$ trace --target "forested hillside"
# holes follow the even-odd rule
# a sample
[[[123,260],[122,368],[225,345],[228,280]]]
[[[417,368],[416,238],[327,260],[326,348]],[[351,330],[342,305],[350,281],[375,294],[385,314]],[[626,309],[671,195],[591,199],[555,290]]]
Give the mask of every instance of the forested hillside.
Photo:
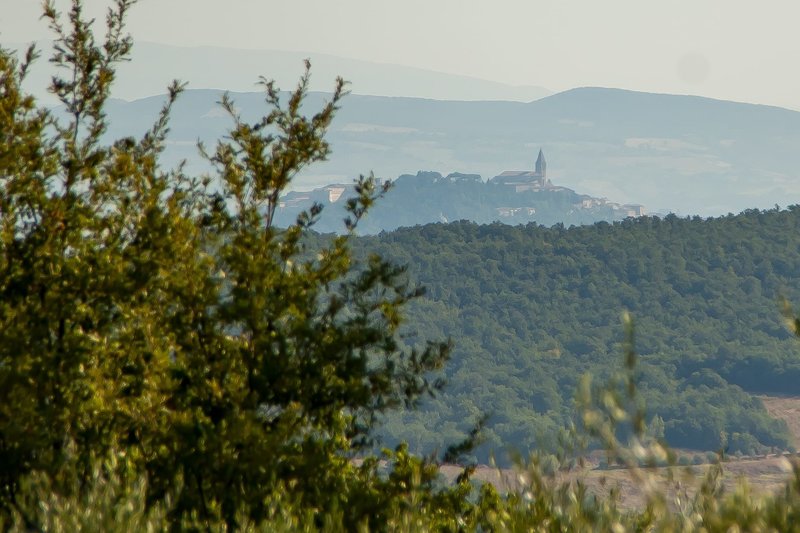
[[[637,348],[641,355],[641,378],[649,415],[663,417],[666,438],[673,446],[751,452],[765,446],[788,447],[786,427],[770,418],[752,393],[796,393],[800,375],[800,353],[781,317],[780,298],[800,302],[800,206],[786,210],[748,211],[738,215],[712,219],[667,217],[630,219],[620,223],[575,227],[480,225],[465,222],[420,226],[360,239],[359,247],[408,265],[410,278],[428,288],[428,296],[409,311],[406,342],[446,335],[455,341],[453,360],[447,367],[448,387],[444,396],[427,402],[421,412],[390,418],[385,427],[388,440],[407,439],[418,452],[442,447],[484,412],[491,414],[487,443],[479,454],[483,461],[489,448],[554,446],[558,427],[571,418],[574,393],[580,376],[587,371],[601,377],[620,366],[621,312],[629,309],[636,321]]]

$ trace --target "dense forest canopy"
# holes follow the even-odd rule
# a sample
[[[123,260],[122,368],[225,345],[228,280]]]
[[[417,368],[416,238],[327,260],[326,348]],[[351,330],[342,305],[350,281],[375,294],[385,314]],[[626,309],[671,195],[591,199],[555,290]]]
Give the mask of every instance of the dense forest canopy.
[[[358,247],[408,265],[410,278],[427,287],[427,297],[413,305],[405,331],[407,341],[444,335],[454,338],[456,351],[446,371],[449,382],[445,395],[428,402],[422,412],[388,418],[385,429],[388,440],[405,439],[421,452],[439,448],[483,412],[491,413],[487,443],[478,457],[486,461],[489,448],[553,446],[558,427],[570,419],[577,380],[586,371],[603,377],[618,366],[622,333],[620,313],[628,309],[636,319],[637,348],[642,357],[641,382],[651,415],[664,418],[666,439],[674,446],[714,450],[726,443],[731,451],[753,452],[765,446],[789,447],[785,425],[769,417],[754,393],[795,394],[800,371],[797,346],[780,315],[780,299],[799,300],[800,206],[784,210],[751,210],[717,219],[650,217],[578,227],[480,225],[464,222],[420,226],[360,239]]]

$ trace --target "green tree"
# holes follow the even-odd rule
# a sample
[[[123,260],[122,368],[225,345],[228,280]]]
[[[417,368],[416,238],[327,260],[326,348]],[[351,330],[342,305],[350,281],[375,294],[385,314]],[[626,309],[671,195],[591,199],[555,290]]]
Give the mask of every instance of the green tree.
[[[195,515],[207,524],[220,519],[234,526],[243,508],[253,520],[266,517],[268,496],[279,491],[313,508],[347,507],[353,524],[371,515],[389,489],[355,498],[351,493],[377,475],[375,462],[355,468],[349,457],[370,443],[376,416],[433,392],[442,384],[427,377],[447,359],[448,343],[432,343],[417,350],[402,349],[394,338],[406,303],[422,293],[407,282],[402,269],[374,255],[359,263],[350,256],[349,240],[360,219],[383,191],[372,177],[359,179],[345,224],[349,233],[310,253],[304,240],[321,212],[316,205],[283,230],[272,225],[278,200],[299,171],[330,153],[324,135],[346,90],[339,79],[329,103],[310,117],[301,111],[309,80],[308,67],[296,89],[286,97],[264,80],[267,114],[253,125],[243,122],[227,96],[221,102],[234,122],[228,137],[204,153],[217,170],[213,177],[194,179],[159,166],[171,107],[184,86],[175,81],[155,125],[139,139],[127,138],[104,144],[105,110],[117,64],[128,57],[132,41],[124,32],[125,16],[135,0],[117,0],[107,17],[105,38],[98,43],[78,0],[63,18],[48,1],[43,12],[56,36],[53,62],[62,69],[50,86],[63,105],[65,120],[43,109],[20,89],[34,50],[20,63],[8,50],[0,51],[0,480],[0,513],[25,512],[20,501],[21,479],[33,472],[46,474],[56,491],[69,492],[91,477],[97,460],[113,455],[124,473],[147,474],[149,502],[173,496],[172,517]],[[419,471],[422,464],[407,457],[398,463]]]

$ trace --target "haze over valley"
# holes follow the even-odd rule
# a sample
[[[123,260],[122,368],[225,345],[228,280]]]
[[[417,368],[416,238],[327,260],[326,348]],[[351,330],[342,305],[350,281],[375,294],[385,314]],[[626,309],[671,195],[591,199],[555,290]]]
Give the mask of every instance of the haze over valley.
[[[549,163],[548,172],[553,182],[578,192],[624,204],[642,204],[651,212],[714,216],[747,209],[789,205],[800,199],[800,150],[800,113],[782,108],[720,101],[707,98],[631,92],[617,89],[579,88],[530,102],[457,101],[358,95],[347,96],[329,135],[332,151],[329,160],[303,171],[292,186],[300,190],[351,182],[356,176],[372,171],[380,178],[389,180],[419,171],[454,172],[480,175],[484,181],[506,170],[532,170],[539,148],[545,149]],[[187,158],[191,172],[205,171],[196,154],[196,140],[210,142],[230,127],[230,119],[217,104],[223,92],[206,90],[187,90],[175,105],[165,159],[170,165]],[[113,101],[109,105],[110,137],[140,133],[163,102],[163,97],[152,97],[131,102]],[[244,117],[253,121],[264,108],[262,93],[234,93],[230,94]],[[305,106],[310,113],[319,108],[328,96],[324,93],[312,93]]]
[[[187,81],[190,88],[217,89],[238,92],[257,91],[259,75],[274,80],[281,87],[288,90],[295,85],[303,69],[303,61],[309,58],[314,66],[310,89],[318,91],[330,90],[336,77],[344,76],[354,94],[461,100],[490,100],[531,101],[553,93],[550,89],[538,86],[509,84],[472,76],[453,74],[401,65],[341,57],[325,53],[277,50],[239,49],[210,46],[190,47],[137,41],[130,62],[121,65],[113,93],[116,98],[130,101],[163,93],[166,85],[172,79]],[[45,89],[54,70],[46,61],[34,64],[27,82],[32,92],[45,101],[54,101]],[[30,43],[5,43],[14,49],[25,49]],[[53,44],[49,41],[41,41],[36,44],[43,50],[49,50]]]

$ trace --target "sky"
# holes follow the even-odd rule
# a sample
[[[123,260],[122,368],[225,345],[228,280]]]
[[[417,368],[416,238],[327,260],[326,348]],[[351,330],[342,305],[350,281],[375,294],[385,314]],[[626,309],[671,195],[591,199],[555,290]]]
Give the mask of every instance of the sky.
[[[800,109],[800,34],[796,29],[800,14],[798,0],[605,0],[336,0],[141,0],[130,14],[128,30],[139,40],[183,46],[207,45],[234,48],[285,50],[324,53],[350,58],[403,65],[487,79],[515,85],[538,85],[557,91],[582,86],[603,86],[645,91],[697,95]],[[23,42],[51,37],[43,21],[39,20],[40,4],[37,0],[0,0],[0,42]],[[86,11],[102,18],[107,0],[85,0]],[[60,0],[55,3],[65,9],[70,3]]]

